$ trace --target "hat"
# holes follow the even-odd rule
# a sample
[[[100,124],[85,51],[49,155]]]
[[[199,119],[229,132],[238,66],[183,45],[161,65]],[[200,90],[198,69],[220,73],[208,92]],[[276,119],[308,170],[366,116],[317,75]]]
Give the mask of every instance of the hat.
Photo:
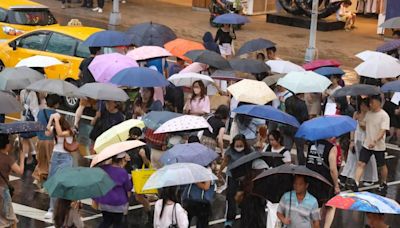
[[[253,161],[252,164],[252,169],[260,170],[261,169],[268,169],[269,167],[265,161],[261,159],[257,159]]]
[[[116,158],[120,159],[121,158],[125,158],[127,154],[126,152],[122,152],[118,154],[117,153]]]

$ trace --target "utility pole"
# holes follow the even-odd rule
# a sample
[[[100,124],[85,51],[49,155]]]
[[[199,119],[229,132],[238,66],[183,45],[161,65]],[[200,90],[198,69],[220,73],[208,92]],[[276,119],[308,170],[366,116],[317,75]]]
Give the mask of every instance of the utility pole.
[[[314,60],[316,56],[316,35],[317,31],[318,15],[318,10],[319,0],[313,0],[312,5],[312,13],[311,17],[310,30],[309,45],[307,49],[306,50],[305,58],[305,62],[310,62]]]
[[[116,30],[117,26],[119,26],[121,23],[121,14],[119,10],[119,0],[113,0],[113,6],[111,14],[110,12],[109,23],[109,29],[112,30]]]

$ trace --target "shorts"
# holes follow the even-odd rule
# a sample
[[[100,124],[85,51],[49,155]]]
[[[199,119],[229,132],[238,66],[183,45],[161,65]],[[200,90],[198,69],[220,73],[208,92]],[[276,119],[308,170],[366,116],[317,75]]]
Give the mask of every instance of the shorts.
[[[364,147],[363,146],[360,152],[359,161],[360,161],[366,164],[369,162],[371,156],[374,155],[375,155],[377,166],[377,167],[381,167],[386,165],[385,154],[386,151],[376,151],[367,149]]]

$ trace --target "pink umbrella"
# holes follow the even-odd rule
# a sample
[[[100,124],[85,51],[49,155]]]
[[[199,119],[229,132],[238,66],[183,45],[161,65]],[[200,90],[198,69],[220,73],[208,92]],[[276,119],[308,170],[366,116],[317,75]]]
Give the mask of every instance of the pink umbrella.
[[[180,71],[179,73],[198,73],[207,69],[207,65],[202,63],[201,63],[196,62],[192,63]]]
[[[191,115],[182,115],[184,116],[177,117],[170,120],[161,125],[154,133],[156,134],[174,132],[189,131],[196,130],[209,129],[210,132],[212,132],[212,128],[204,117]]]
[[[155,58],[165,57],[172,56],[172,54],[164,48],[156,46],[141,46],[143,47],[136,48],[133,50],[132,50],[127,53],[127,56],[135,60],[136,61],[140,61]]]
[[[93,157],[92,161],[90,166],[93,167],[102,162],[107,160],[120,153],[142,146],[147,145],[141,141],[137,140],[129,140],[131,141],[126,141],[118,143],[113,144],[107,147],[100,152],[100,153]]]
[[[333,59],[318,59],[320,60],[315,60],[309,63],[304,64],[303,67],[306,71],[310,70],[312,71],[321,67],[327,67],[331,66],[334,67],[338,67],[342,64],[338,61]]]
[[[118,53],[113,53],[109,54],[105,54],[96,56],[90,64],[89,69],[93,76],[96,81],[104,83],[108,82],[119,72],[127,68],[134,67],[138,67],[137,62],[126,56]]]

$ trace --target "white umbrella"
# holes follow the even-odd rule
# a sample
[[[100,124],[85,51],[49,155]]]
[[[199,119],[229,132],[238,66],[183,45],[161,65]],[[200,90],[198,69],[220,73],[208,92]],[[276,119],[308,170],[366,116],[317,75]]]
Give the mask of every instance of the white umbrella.
[[[178,73],[198,73],[207,69],[208,66],[206,64],[195,62],[192,63],[184,68],[185,69],[183,69]]]
[[[393,61],[384,57],[377,57],[370,59],[358,65],[355,69],[355,70],[359,75],[363,76],[377,79],[384,78],[391,78],[396,77],[400,75],[400,62],[397,60]]]
[[[322,93],[328,88],[331,83],[331,81],[325,77],[316,73],[312,71],[305,71],[303,72],[290,72],[284,77],[278,80],[277,84],[287,89],[296,94],[301,93]]]
[[[79,88],[79,94],[77,95],[88,97],[97,100],[122,101],[125,101],[129,99],[129,97],[124,90],[121,89],[114,85],[105,83],[86,83],[86,84]]]
[[[172,82],[175,86],[186,86],[190,87],[196,81],[200,80],[207,86],[210,84],[214,83],[214,80],[209,76],[201,74],[195,73],[177,73],[179,74],[175,74],[168,78],[168,81]]]
[[[74,85],[70,83],[63,80],[49,79],[43,79],[33,83],[26,88],[28,90],[32,90],[32,91],[49,93],[53,94],[57,94],[61,96],[75,96],[79,94],[78,88]]]
[[[378,58],[382,60],[390,60],[395,61],[399,60],[391,56],[381,52],[367,50],[362,52],[361,52],[357,54],[356,53],[356,57],[360,58],[361,60],[366,61],[371,59],[375,59]]]
[[[208,128],[212,133],[212,128],[204,117],[191,115],[183,115],[169,120],[156,129],[155,134],[174,132],[186,131],[197,130],[206,129]]]
[[[263,105],[277,98],[275,93],[271,90],[267,84],[261,81],[252,80],[248,79],[244,79],[228,87],[227,89],[232,95],[235,99],[241,102],[251,103],[254,104]]]
[[[300,66],[289,61],[279,60],[270,60],[265,63],[271,67],[271,71],[274,72],[278,73],[283,74],[291,72],[300,71],[305,71],[303,67]]]
[[[174,163],[176,164],[167,165],[153,173],[144,185],[143,190],[155,189],[159,189],[164,187],[177,186],[216,180],[218,179],[211,171],[204,167],[200,165],[192,163]]]
[[[63,64],[63,62],[62,62],[56,58],[47,56],[35,55],[37,56],[34,56],[23,59],[16,64],[16,67],[24,66],[29,67],[43,67],[43,68],[52,66],[57,65]]]

